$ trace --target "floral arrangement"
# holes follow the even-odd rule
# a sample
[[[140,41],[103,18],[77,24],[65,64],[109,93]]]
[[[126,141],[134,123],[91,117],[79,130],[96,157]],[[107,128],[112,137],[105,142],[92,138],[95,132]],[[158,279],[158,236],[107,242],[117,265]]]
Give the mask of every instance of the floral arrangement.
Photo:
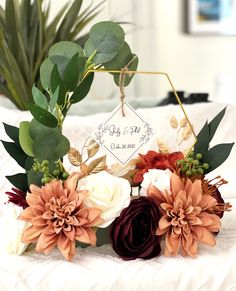
[[[160,149],[156,151],[152,150],[133,159],[124,167],[106,164],[106,156],[96,157],[99,150],[99,144],[91,138],[86,141],[81,151],[71,147],[68,139],[62,134],[63,122],[71,105],[83,99],[87,94],[92,83],[93,74],[90,69],[103,68],[113,68],[120,69],[129,64],[132,70],[137,68],[137,58],[124,40],[124,33],[119,25],[111,22],[101,22],[92,28],[84,49],[73,43],[67,42],[58,43],[50,49],[49,56],[40,67],[42,91],[33,86],[34,103],[28,105],[33,116],[33,120],[21,122],[19,128],[4,123],[5,130],[12,142],[1,141],[6,150],[25,171],[6,178],[15,186],[11,191],[6,192],[9,198],[9,203],[3,206],[3,216],[0,222],[5,228],[6,238],[0,241],[8,253],[21,254],[32,243],[36,251],[47,254],[56,246],[67,260],[73,260],[76,246],[85,247],[89,245],[95,246],[101,229],[107,230],[110,235],[109,241],[117,254],[126,261],[138,258],[149,259],[160,255],[162,248],[166,256],[175,256],[180,253],[185,256],[196,256],[199,244],[204,243],[214,247],[221,224],[220,220],[225,212],[231,209],[230,203],[225,203],[218,188],[227,182],[221,177],[211,180],[207,180],[207,174],[222,164],[230,154],[233,144],[220,144],[210,148],[210,143],[225,113],[225,108],[210,122],[206,122],[199,134],[193,148],[186,154],[181,152],[163,153]],[[79,170],[69,173],[62,162],[67,154],[70,162]],[[125,86],[130,82],[131,77],[127,76]],[[119,84],[118,77],[114,75],[115,82]]]

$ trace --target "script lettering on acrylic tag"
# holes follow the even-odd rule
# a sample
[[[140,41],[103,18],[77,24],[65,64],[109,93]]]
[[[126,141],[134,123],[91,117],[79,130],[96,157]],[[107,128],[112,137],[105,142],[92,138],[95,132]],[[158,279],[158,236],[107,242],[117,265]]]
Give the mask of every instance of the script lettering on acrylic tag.
[[[97,127],[94,137],[97,142],[105,151],[109,153],[119,161],[123,165],[127,163],[133,156],[139,152],[140,148],[150,140],[153,135],[153,128],[139,116],[133,108],[128,104],[124,103],[123,107],[125,116],[122,115],[122,107],[121,103],[111,114],[110,117]]]

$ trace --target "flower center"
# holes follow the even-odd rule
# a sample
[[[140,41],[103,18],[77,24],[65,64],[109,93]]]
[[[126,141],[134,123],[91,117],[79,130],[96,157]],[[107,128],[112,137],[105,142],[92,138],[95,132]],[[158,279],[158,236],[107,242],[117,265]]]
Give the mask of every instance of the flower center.
[[[173,226],[177,226],[182,227],[182,226],[187,224],[187,221],[185,219],[185,214],[183,209],[181,208],[180,208],[176,210],[174,209],[173,209],[167,212],[167,214],[171,219],[171,223]]]
[[[47,212],[47,218],[51,220],[51,224],[52,223],[56,233],[59,233],[62,229],[65,231],[71,231],[72,227],[74,226],[78,226],[79,222],[76,216],[74,215],[76,207],[76,202],[74,201],[68,203],[68,202],[67,198],[63,197],[57,198],[57,199],[53,197],[50,201],[48,207],[49,205],[49,208]]]

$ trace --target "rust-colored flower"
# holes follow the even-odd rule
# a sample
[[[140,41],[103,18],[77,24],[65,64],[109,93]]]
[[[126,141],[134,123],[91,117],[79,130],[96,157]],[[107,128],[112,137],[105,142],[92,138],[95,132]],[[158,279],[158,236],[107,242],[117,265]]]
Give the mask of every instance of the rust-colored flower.
[[[158,153],[154,151],[148,151],[146,155],[144,155],[140,154],[140,160],[141,161],[136,164],[136,170],[137,170],[133,178],[133,183],[137,185],[141,183],[143,180],[143,175],[150,169],[161,169],[163,170],[168,169],[172,171],[176,170],[176,162],[179,160],[184,158],[183,153],[181,152],[174,152],[170,154]]]
[[[76,187],[79,174],[70,176],[63,185],[61,181],[54,180],[40,188],[34,185],[29,186],[31,193],[27,193],[27,197],[26,197],[29,207],[25,209],[19,217],[19,219],[31,222],[32,225],[24,231],[22,238],[24,243],[36,243],[36,251],[41,252],[48,253],[56,246],[69,261],[73,258],[75,251],[75,240],[95,246],[96,244],[96,236],[93,227],[98,225],[104,221],[100,218],[101,210],[96,208],[88,208],[83,205],[83,200],[87,193],[87,191],[76,191]]]
[[[212,209],[217,203],[216,199],[209,195],[202,195],[202,180],[196,180],[192,183],[189,179],[184,182],[176,175],[172,174],[170,183],[171,189],[170,194],[165,190],[163,193],[153,186],[148,189],[148,196],[153,197],[160,206],[163,216],[161,217],[156,235],[161,235],[166,234],[165,239],[165,255],[170,256],[174,256],[178,254],[180,247],[182,250],[182,254],[185,255],[195,256],[197,253],[198,242],[206,243],[211,246],[215,246],[215,238],[213,233],[219,231],[220,225],[220,219],[217,215],[209,213],[207,209]]]

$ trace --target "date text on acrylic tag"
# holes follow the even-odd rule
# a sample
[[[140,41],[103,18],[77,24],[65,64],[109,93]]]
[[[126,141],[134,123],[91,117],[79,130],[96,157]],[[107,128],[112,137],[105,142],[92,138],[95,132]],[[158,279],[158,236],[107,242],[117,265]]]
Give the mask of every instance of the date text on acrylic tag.
[[[124,101],[123,108],[125,116],[122,115],[122,103],[111,113],[110,117],[97,127],[95,132],[94,137],[98,144],[107,152],[117,159],[123,165],[127,163],[133,156],[139,152],[140,148],[150,140],[153,135],[153,128],[139,116],[131,106]]]

